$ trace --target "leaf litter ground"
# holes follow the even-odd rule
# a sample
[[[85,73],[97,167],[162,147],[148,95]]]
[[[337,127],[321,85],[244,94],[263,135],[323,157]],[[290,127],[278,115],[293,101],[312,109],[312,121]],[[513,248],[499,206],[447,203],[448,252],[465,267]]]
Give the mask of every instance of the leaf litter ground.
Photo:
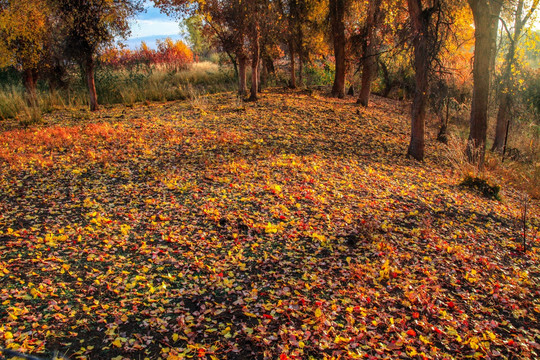
[[[264,94],[259,102],[242,104],[231,94],[219,94],[194,103],[180,102],[101,110],[93,115],[61,111],[50,116],[46,127],[1,132],[0,215],[0,346],[47,357],[54,349],[74,359],[180,359],[184,358],[231,359],[478,358],[536,358],[540,355],[538,236],[539,215],[537,202],[529,209],[529,251],[521,252],[521,205],[517,192],[503,187],[503,201],[491,201],[458,186],[460,179],[445,162],[444,147],[428,139],[428,160],[419,164],[403,156],[408,140],[408,108],[400,103],[378,98],[368,110],[351,103],[308,94],[275,90]]]

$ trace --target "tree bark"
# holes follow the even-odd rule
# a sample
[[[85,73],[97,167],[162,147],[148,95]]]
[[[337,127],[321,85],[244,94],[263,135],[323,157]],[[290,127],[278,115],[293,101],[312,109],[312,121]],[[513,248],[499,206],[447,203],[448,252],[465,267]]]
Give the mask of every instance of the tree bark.
[[[301,50],[299,53],[299,76],[298,81],[300,86],[303,86],[304,84],[303,74],[304,64],[304,60]]]
[[[473,13],[475,28],[475,44],[473,68],[473,94],[471,110],[469,136],[467,148],[467,156],[470,162],[478,164],[479,168],[483,168],[485,156],[485,151],[487,124],[487,115],[490,83],[491,67],[491,61],[493,54],[493,50],[494,38],[497,34],[497,27],[501,6],[501,2],[497,0],[468,0]]]
[[[229,51],[226,51],[226,53],[230,60],[233,66],[234,71],[235,73],[235,75],[238,79],[239,75],[238,66],[237,61]]]
[[[260,77],[259,90],[261,90],[263,86],[266,87],[268,83],[268,69],[265,58],[266,60],[267,55],[263,54],[262,53],[259,68],[260,73]]]
[[[501,80],[501,87],[499,93],[500,102],[497,117],[496,129],[494,141],[491,151],[495,151],[502,152],[505,145],[507,131],[510,121],[510,112],[512,104],[512,94],[514,90],[512,74],[512,68],[515,62],[515,57],[516,47],[520,37],[524,24],[522,20],[522,16],[524,0],[519,0],[517,7],[515,16],[514,33],[509,39],[510,43],[510,46],[506,55],[504,68]]]
[[[495,151],[502,152],[504,148],[506,139],[507,129],[509,125],[510,121],[510,112],[512,101],[511,95],[512,94],[508,93],[509,89],[506,89],[507,92],[502,93],[500,96],[500,100],[499,107],[497,114],[497,120],[496,125],[495,136],[491,151]]]
[[[414,53],[415,83],[416,87],[411,112],[411,136],[407,154],[417,160],[421,161],[424,159],[425,147],[425,141],[424,137],[425,129],[425,119],[428,89],[429,84],[428,79],[430,63],[429,62],[428,44],[429,28],[429,23],[433,8],[426,10],[422,10],[422,0],[408,0],[408,8],[415,36],[413,41]]]
[[[85,64],[86,79],[89,93],[90,109],[91,111],[95,111],[99,109],[97,93],[95,86],[95,75],[94,77],[95,65],[93,57],[91,55],[87,57]]]
[[[362,64],[362,72],[361,87],[357,103],[365,107],[367,107],[369,103],[369,99],[371,91],[371,85],[374,74],[376,70],[375,41],[376,42],[375,32],[378,21],[378,16],[381,4],[381,0],[370,0],[368,6],[368,13],[366,23],[365,33],[366,37],[364,45]]]
[[[239,81],[238,95],[243,96],[247,95],[247,85],[246,87],[247,79],[246,71],[247,65],[247,58],[244,53],[239,53],[237,56],[239,70],[238,68],[239,73],[238,77]]]
[[[253,26],[252,35],[252,76],[251,93],[249,99],[251,101],[257,101],[258,99],[257,95],[258,91],[258,68],[260,53],[260,39],[259,26],[256,21]]]
[[[259,59],[257,67],[257,73],[258,77],[257,82],[257,92],[260,93],[262,92],[262,84],[261,77],[262,69],[263,65],[262,64],[261,58],[259,55]]]
[[[290,66],[290,82],[289,87],[293,89],[297,88],[296,87],[296,79],[295,58],[295,54],[294,43],[291,39],[289,42],[289,46]]]
[[[331,95],[342,99],[345,95],[346,57],[345,49],[346,45],[345,26],[344,22],[345,12],[345,0],[330,0],[330,16],[332,27],[332,32],[334,49],[335,63],[335,75]]]
[[[390,77],[389,71],[387,66],[383,61],[379,61],[379,65],[380,65],[382,71],[384,87],[382,91],[381,95],[386,98],[388,97],[391,91],[394,86],[394,81],[391,80]]]
[[[28,68],[23,70],[23,83],[26,93],[27,102],[29,106],[37,106],[37,70]]]

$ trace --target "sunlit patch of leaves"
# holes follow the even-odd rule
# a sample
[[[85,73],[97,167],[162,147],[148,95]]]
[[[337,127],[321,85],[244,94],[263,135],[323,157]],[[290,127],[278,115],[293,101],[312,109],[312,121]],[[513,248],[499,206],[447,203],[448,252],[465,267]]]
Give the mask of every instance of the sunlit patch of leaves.
[[[59,112],[50,127],[8,131],[1,133],[0,256],[0,346],[46,356],[56,349],[72,358],[205,358],[209,359],[411,357],[442,358],[479,357],[533,358],[539,355],[538,204],[531,204],[529,223],[530,250],[518,251],[521,227],[519,197],[504,191],[504,201],[494,202],[458,187],[459,177],[445,164],[443,146],[432,140],[428,141],[429,160],[420,165],[403,157],[408,139],[408,111],[398,103],[376,98],[370,109],[359,109],[351,103],[293,92],[271,92],[237,112],[233,94],[209,96],[203,113],[184,102],[101,111],[87,123],[66,123]]]

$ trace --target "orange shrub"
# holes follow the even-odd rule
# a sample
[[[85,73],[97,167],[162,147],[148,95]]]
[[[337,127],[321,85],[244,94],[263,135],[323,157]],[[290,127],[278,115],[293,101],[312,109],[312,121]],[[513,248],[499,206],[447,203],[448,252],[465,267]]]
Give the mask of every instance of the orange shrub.
[[[137,50],[133,50],[122,48],[109,48],[103,51],[100,58],[103,64],[119,68],[122,67],[131,67],[142,64],[149,66],[154,65],[160,65],[165,66],[168,70],[172,70],[176,71],[187,68],[188,65],[192,63],[194,58],[191,49],[185,43],[180,40],[173,41],[170,37],[163,40],[156,40],[157,50],[151,49],[144,41]]]

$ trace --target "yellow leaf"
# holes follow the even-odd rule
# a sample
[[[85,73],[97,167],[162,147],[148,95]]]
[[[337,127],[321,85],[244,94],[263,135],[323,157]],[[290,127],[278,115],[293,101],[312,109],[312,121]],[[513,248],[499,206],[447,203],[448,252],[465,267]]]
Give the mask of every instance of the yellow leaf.
[[[265,232],[268,233],[277,233],[278,229],[276,228],[278,227],[274,225],[269,222],[268,223],[265,227]]]
[[[317,308],[315,311],[315,316],[318,318],[322,316],[322,312],[320,308]]]
[[[12,333],[8,331],[9,332],[5,332],[4,334],[4,338],[7,340],[8,339],[12,339],[13,337]]]
[[[173,341],[175,341],[175,343],[178,339],[179,335],[176,333],[175,332],[172,336]]]
[[[121,347],[122,345],[120,338],[116,338],[114,342],[111,344],[117,347]]]

